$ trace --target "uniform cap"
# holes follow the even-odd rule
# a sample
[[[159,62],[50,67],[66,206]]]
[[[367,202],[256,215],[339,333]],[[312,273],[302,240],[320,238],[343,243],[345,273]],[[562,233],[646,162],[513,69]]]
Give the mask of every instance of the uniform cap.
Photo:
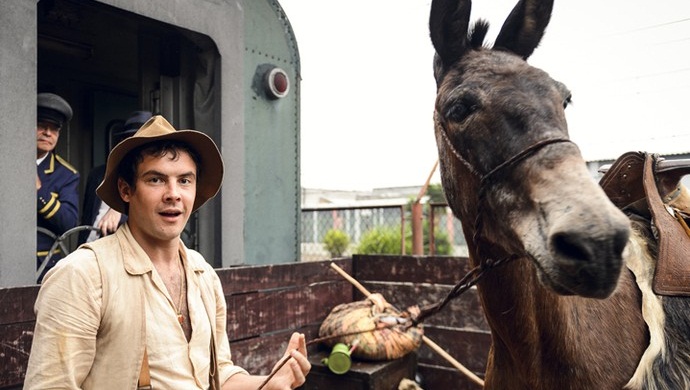
[[[39,93],[37,96],[37,119],[40,121],[46,121],[54,123],[60,127],[69,122],[73,115],[72,107],[61,97],[52,93]]]

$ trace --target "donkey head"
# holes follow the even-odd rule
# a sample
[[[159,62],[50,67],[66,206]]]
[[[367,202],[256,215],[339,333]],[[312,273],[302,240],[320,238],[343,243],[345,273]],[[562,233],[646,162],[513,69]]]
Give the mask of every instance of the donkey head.
[[[622,265],[622,256],[629,234],[629,221],[611,203],[587,171],[585,163],[577,147],[569,141],[564,110],[571,98],[568,89],[541,70],[530,66],[526,61],[540,42],[550,18],[553,1],[520,0],[505,22],[492,48],[484,47],[483,43],[489,24],[481,20],[470,28],[469,21],[471,0],[434,0],[431,7],[430,26],[431,39],[436,51],[434,66],[437,89],[435,108],[435,130],[441,165],[442,183],[451,208],[463,222],[476,262],[485,257],[512,254],[524,255],[533,260],[542,283],[557,293],[603,298],[615,289]]]

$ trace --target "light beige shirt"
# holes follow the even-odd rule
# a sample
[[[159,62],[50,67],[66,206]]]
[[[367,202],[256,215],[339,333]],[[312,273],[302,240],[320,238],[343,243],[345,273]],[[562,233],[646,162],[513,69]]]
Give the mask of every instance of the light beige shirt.
[[[152,386],[156,389],[207,389],[209,385],[209,370],[210,364],[209,351],[211,332],[208,315],[205,310],[197,283],[187,283],[187,298],[189,309],[189,314],[193,330],[191,339],[188,343],[177,317],[177,313],[170,296],[161,278],[154,268],[152,273],[146,274],[145,295],[147,327],[146,331],[147,349],[151,374]],[[191,281],[194,276],[188,274],[186,279]]]
[[[103,238],[97,252],[82,248],[69,255],[47,274],[36,302],[37,321],[24,389],[60,388],[65,389],[119,389],[134,388],[139,375],[145,342],[149,360],[151,379],[153,389],[205,389],[209,388],[210,350],[211,333],[215,331],[218,376],[221,384],[234,374],[247,372],[232,363],[225,325],[226,307],[221,284],[215,272],[197,252],[181,247],[187,279],[187,297],[192,328],[191,340],[188,344],[169,295],[149,258],[132,237],[126,223],[114,235]],[[119,252],[107,259],[97,259],[96,253],[106,253]]]

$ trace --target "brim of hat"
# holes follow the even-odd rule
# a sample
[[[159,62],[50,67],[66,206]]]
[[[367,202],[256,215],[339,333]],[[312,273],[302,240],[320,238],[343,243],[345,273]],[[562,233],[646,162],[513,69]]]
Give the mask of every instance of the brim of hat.
[[[217,194],[222,185],[224,168],[222,157],[216,145],[208,135],[195,130],[178,130],[170,133],[156,136],[140,136],[127,138],[114,147],[110,153],[107,160],[105,177],[96,192],[100,199],[113,209],[121,213],[125,213],[125,203],[120,196],[118,186],[118,166],[127,153],[138,147],[155,141],[166,140],[174,140],[186,143],[200,156],[200,176],[197,182],[197,192],[192,211],[195,211]]]
[[[37,120],[51,123],[57,125],[58,127],[62,127],[65,122],[64,117],[63,115],[59,114],[56,113],[52,115],[48,113],[42,112],[37,116]]]

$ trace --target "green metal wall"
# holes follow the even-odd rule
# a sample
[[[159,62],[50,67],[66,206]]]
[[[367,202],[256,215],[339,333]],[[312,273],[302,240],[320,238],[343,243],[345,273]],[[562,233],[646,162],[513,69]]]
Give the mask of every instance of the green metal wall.
[[[248,264],[262,264],[292,262],[299,260],[300,166],[300,124],[299,55],[294,33],[278,2],[271,0],[249,0],[244,3],[244,20],[245,51],[244,55],[245,99],[245,224],[245,259]],[[279,67],[287,73],[290,82],[288,95],[282,98],[271,99],[264,88],[264,74],[270,67]]]

